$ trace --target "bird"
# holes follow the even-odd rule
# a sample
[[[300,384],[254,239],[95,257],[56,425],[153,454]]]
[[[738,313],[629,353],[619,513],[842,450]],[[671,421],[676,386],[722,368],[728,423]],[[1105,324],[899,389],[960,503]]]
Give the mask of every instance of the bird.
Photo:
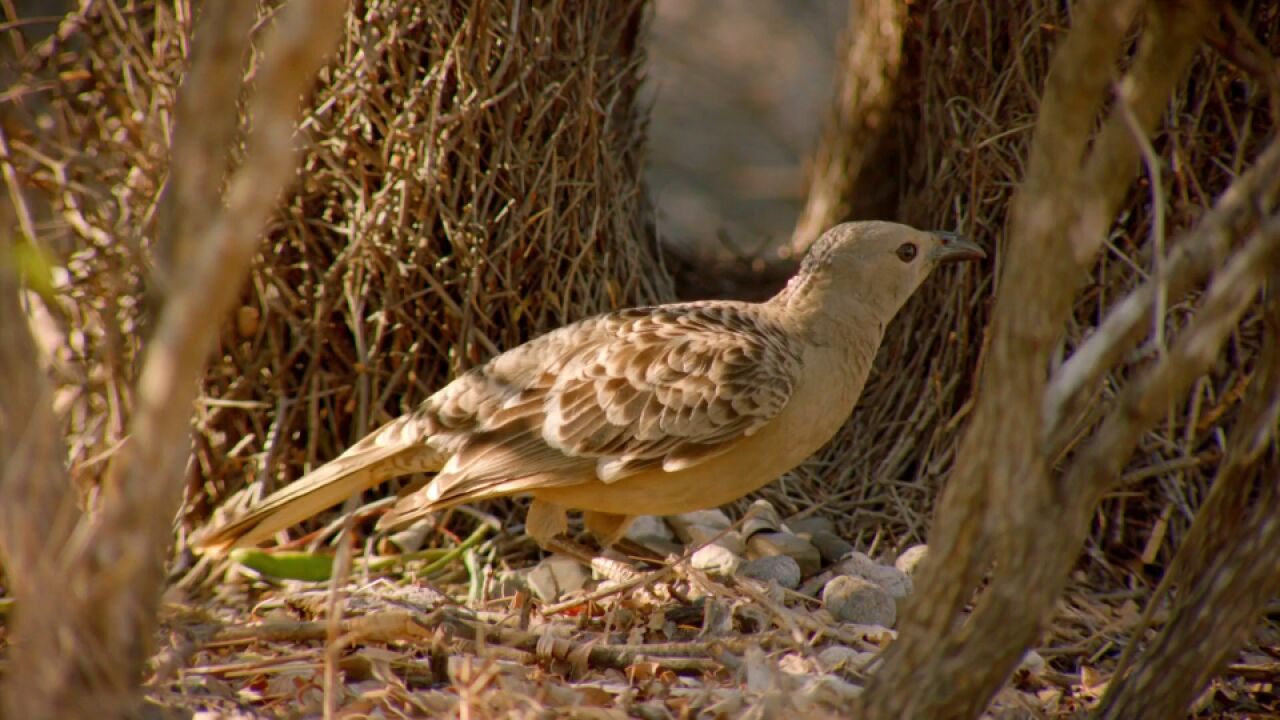
[[[543,334],[459,375],[412,411],[379,427],[332,460],[272,494],[240,516],[200,531],[192,542],[198,550],[216,555],[235,548],[256,546],[280,532],[395,476],[433,472],[430,482],[400,498],[379,521],[378,529],[397,528],[450,506],[512,495],[532,495],[524,531],[545,549],[568,529],[567,510],[582,511],[584,527],[606,548],[619,540],[634,516],[675,514],[721,506],[760,488],[804,461],[837,432],[853,411],[889,322],[936,266],[986,257],[980,246],[952,232],[923,230],[882,220],[837,224],[815,241],[786,287],[764,302],[708,300],[631,308],[593,316]]]

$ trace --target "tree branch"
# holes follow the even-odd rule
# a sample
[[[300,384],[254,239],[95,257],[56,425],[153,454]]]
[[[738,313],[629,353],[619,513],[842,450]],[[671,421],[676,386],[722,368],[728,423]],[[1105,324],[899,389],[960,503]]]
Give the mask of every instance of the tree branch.
[[[1005,680],[1050,613],[1083,538],[1077,523],[1060,520],[1094,504],[1092,498],[1065,492],[1048,475],[1048,459],[1039,435],[1046,366],[1071,309],[1077,274],[1062,269],[1091,262],[1092,256],[1080,256],[1081,238],[1096,222],[1091,214],[1114,207],[1136,171],[1137,149],[1131,147],[1116,158],[1085,157],[1085,149],[1137,4],[1081,2],[1076,23],[1052,61],[1023,184],[1014,203],[1012,230],[992,323],[992,339],[974,413],[942,500],[921,579],[907,605],[902,630],[857,708],[869,717],[974,717]],[[1129,76],[1171,88],[1188,66],[1208,13],[1208,2],[1158,6]],[[998,571],[974,614],[958,629],[959,614],[984,567],[994,559]],[[1131,109],[1142,124],[1158,113],[1165,100],[1142,95]],[[1115,108],[1102,135],[1121,141],[1110,129],[1120,126],[1129,145],[1134,141]]]
[[[1264,345],[1237,423],[1230,433],[1227,452],[1208,497],[1151,599],[1122,656],[1097,713],[1106,718],[1162,718],[1182,715],[1214,674],[1234,655],[1268,602],[1280,592],[1280,520],[1273,509],[1280,498],[1280,461],[1274,447],[1280,408],[1280,274],[1273,274],[1264,316]],[[1132,650],[1136,648],[1154,609],[1161,605],[1175,583],[1182,589],[1172,605],[1171,618],[1140,659],[1137,670],[1127,673]],[[1270,445],[1271,457],[1261,468],[1257,464]]]
[[[1251,228],[1280,201],[1280,141],[1273,139],[1252,167],[1235,180],[1210,211],[1173,249],[1164,262],[1164,287],[1169,297],[1182,297],[1214,267],[1220,265]],[[1046,438],[1060,434],[1081,403],[1081,397],[1090,394],[1102,375],[1121,361],[1125,353],[1143,337],[1151,325],[1158,289],[1157,283],[1149,281],[1131,293],[1113,307],[1095,333],[1077,348],[1053,376],[1045,393],[1042,413]],[[1061,444],[1051,440],[1050,445]]]
[[[190,67],[181,81],[174,110],[173,133],[168,177],[159,197],[158,223],[152,251],[156,261],[155,276],[161,296],[171,291],[178,269],[188,264],[195,249],[191,245],[200,232],[208,227],[219,207],[208,199],[218,196],[230,165],[231,153],[238,129],[238,113],[228,111],[236,106],[243,84],[243,70],[257,8],[257,2],[242,0],[225,0],[203,6],[200,24],[192,43]]]
[[[264,226],[281,192],[295,173],[297,154],[294,130],[301,100],[340,31],[345,5],[341,0],[289,4],[281,13],[264,47],[254,95],[244,164],[231,179],[224,209],[211,182],[174,198],[180,212],[189,203],[203,203],[208,223],[189,242],[190,260],[175,268],[174,284],[144,355],[128,446],[112,459],[99,511],[83,516],[44,577],[39,600],[20,607],[21,629],[8,680],[7,706],[8,716],[30,718],[123,716],[131,706],[152,637],[172,519],[180,503],[184,468],[189,457],[191,412],[204,364],[214,346],[223,319],[239,291]],[[210,29],[211,37],[223,37],[232,56],[248,42],[247,28],[226,27]],[[225,156],[230,147],[182,151],[183,137],[175,137],[175,159],[184,162]],[[194,168],[175,169],[176,176],[191,178]],[[224,63],[222,71],[239,75],[239,68]],[[234,115],[234,103],[218,110]],[[202,91],[189,82],[186,92]]]

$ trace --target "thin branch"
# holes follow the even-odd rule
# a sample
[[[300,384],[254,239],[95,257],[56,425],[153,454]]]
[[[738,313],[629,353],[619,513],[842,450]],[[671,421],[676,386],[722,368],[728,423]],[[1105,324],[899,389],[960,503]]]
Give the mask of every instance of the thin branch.
[[[1133,632],[1098,711],[1101,717],[1159,718],[1181,715],[1212,676],[1225,666],[1268,603],[1280,590],[1280,527],[1274,509],[1280,485],[1280,469],[1273,451],[1269,467],[1258,467],[1258,461],[1275,437],[1280,416],[1280,285],[1280,274],[1274,274],[1263,318],[1266,337],[1238,422],[1231,431],[1226,458],[1219,469],[1210,492]],[[1129,662],[1155,610],[1163,604],[1175,582],[1182,590],[1172,605],[1171,618],[1140,659],[1136,671],[1128,673]]]
[[[1251,168],[1236,179],[1194,229],[1178,242],[1164,262],[1166,287],[1171,297],[1181,297],[1224,260],[1260,217],[1272,211],[1280,199],[1280,141],[1272,140]],[[1067,360],[1053,376],[1045,393],[1042,414],[1046,438],[1059,434],[1080,403],[1080,397],[1090,393],[1102,375],[1121,361],[1125,353],[1139,341],[1152,322],[1157,290],[1153,283],[1149,282],[1136,289],[1112,308],[1101,325]]]
[[[345,6],[340,0],[287,5],[263,48],[244,164],[230,182],[225,209],[206,184],[209,223],[190,241],[191,261],[175,268],[175,282],[143,357],[129,447],[115,457],[104,484],[101,510],[85,516],[63,547],[50,574],[40,612],[22,612],[30,619],[9,679],[8,710],[13,718],[82,717],[95,713],[122,717],[132,704],[155,625],[165,551],[171,539],[170,526],[181,500],[183,471],[189,456],[191,414],[199,379],[230,305],[236,297],[263,229],[279,195],[295,172],[298,148],[293,135],[301,100],[340,32]],[[227,28],[226,42],[248,44],[248,28]],[[217,158],[230,150],[224,148],[191,155]],[[227,64],[222,70],[240,76],[239,68]],[[233,103],[220,111],[235,114]]]
[[[1114,410],[1107,417],[1065,473],[1059,485],[1076,493],[1098,496],[1111,488],[1141,435],[1164,414],[1169,398],[1180,397],[1197,377],[1209,370],[1226,340],[1270,273],[1280,264],[1280,214],[1268,219],[1214,277],[1194,318],[1179,336],[1167,354],[1123,391]]]
[[[1049,355],[1061,336],[1076,287],[1075,274],[1062,269],[1092,262],[1091,244],[1079,241],[1094,229],[1101,235],[1112,216],[1099,227],[1097,213],[1113,212],[1137,168],[1132,135],[1114,108],[1089,156],[1084,152],[1137,4],[1086,2],[1076,12],[1077,21],[1052,61],[1024,182],[1014,203],[1014,222],[994,313],[992,339],[974,413],[945,492],[919,582],[905,609],[902,631],[857,707],[865,717],[970,717],[978,714],[1015,666],[1023,650],[1033,642],[1052,609],[1083,538],[1078,523],[1062,521],[1093,505],[1091,497],[1062,490],[1048,475],[1048,461],[1040,436],[1040,407]],[[1211,5],[1196,2],[1155,6],[1127,82],[1144,79],[1158,89],[1175,85],[1189,64]],[[959,614],[987,563],[995,561],[997,573],[968,622],[957,628]],[[1140,121],[1157,118],[1166,101],[1136,88],[1129,100]]]
[[[235,107],[243,85],[243,69],[258,3],[248,0],[224,0],[203,6],[201,20],[192,43],[190,67],[182,79],[174,112],[174,127],[168,179],[161,191],[156,236],[152,248],[156,261],[156,277],[164,293],[170,292],[176,270],[190,263],[197,234],[208,226],[219,207],[207,200],[218,195],[229,167],[238,124],[238,114],[227,110]]]

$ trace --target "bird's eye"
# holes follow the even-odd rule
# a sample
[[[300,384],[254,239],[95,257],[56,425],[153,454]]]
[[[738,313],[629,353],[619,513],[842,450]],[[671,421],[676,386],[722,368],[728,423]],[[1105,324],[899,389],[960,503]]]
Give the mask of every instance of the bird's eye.
[[[901,261],[909,263],[917,256],[917,246],[911,243],[904,243],[896,249],[896,254]]]

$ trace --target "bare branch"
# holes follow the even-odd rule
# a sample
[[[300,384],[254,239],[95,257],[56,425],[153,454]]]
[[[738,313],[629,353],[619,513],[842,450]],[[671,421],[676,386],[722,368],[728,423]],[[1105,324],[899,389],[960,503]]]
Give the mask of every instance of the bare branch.
[[[1074,493],[1100,495],[1111,487],[1140,436],[1164,414],[1169,398],[1180,397],[1197,377],[1207,371],[1216,358],[1223,344],[1271,271],[1280,263],[1280,214],[1268,219],[1213,278],[1199,310],[1168,352],[1146,373],[1126,387],[1115,408],[1104,421],[1064,475],[1060,485]]]
[[[132,703],[155,625],[165,549],[171,540],[170,525],[180,503],[183,472],[189,454],[191,410],[205,361],[214,346],[222,320],[237,294],[267,219],[280,193],[295,172],[297,151],[294,133],[300,102],[341,29],[345,4],[340,0],[287,5],[263,49],[243,167],[231,178],[225,210],[208,184],[176,199],[179,206],[202,201],[209,222],[189,244],[191,261],[175,269],[175,282],[143,361],[128,448],[113,459],[99,512],[84,516],[45,577],[42,601],[20,608],[19,656],[12,660],[6,711],[15,718],[84,717],[92,714],[123,715]],[[221,157],[230,150],[226,147],[178,154],[180,160]],[[223,64],[222,71],[240,75],[238,66]],[[176,171],[179,176],[193,177],[189,168]],[[234,103],[220,110],[234,115]],[[248,34],[240,33],[239,44],[248,42]],[[235,39],[222,35],[232,47]]]
[[[1091,261],[1075,252],[1082,245],[1076,241],[1096,220],[1080,214],[1114,208],[1136,170],[1136,149],[1130,147],[1115,158],[1084,157],[1087,142],[1137,4],[1085,2],[1051,65],[1024,181],[1014,205],[1014,223],[992,323],[992,338],[973,420],[962,441],[955,468],[944,493],[920,582],[907,604],[902,631],[858,706],[867,717],[969,717],[977,714],[1014,667],[1023,650],[1035,640],[1061,589],[1084,536],[1076,512],[1091,510],[1093,498],[1075,493],[1065,495],[1048,474],[1048,460],[1039,436],[1040,407],[1049,355],[1061,334],[1077,284],[1063,267]],[[1208,14],[1208,2],[1157,6],[1155,19],[1144,35],[1130,77],[1147,79],[1158,87],[1171,87],[1187,68]],[[959,614],[986,563],[996,561],[997,574],[970,621],[956,629]],[[1124,143],[1134,144],[1121,116],[1113,109],[1102,136],[1118,126]],[[1132,100],[1133,112],[1144,121],[1151,103],[1144,97]]]
[[[1209,496],[1152,597],[1121,658],[1097,714],[1109,718],[1158,718],[1179,716],[1235,652],[1266,606],[1280,591],[1280,520],[1273,509],[1280,496],[1280,465],[1274,453],[1262,468],[1256,464],[1275,436],[1280,415],[1280,285],[1280,275],[1274,275],[1264,315],[1266,338],[1239,420],[1230,435],[1227,455],[1217,474]],[[1141,658],[1137,670],[1127,674],[1128,662],[1155,609],[1163,603],[1175,582],[1181,590],[1171,610],[1171,618]]]
[[[156,277],[163,292],[168,293],[176,269],[187,264],[193,251],[189,246],[199,232],[208,226],[219,206],[207,201],[218,194],[229,167],[232,147],[237,132],[238,114],[228,110],[235,107],[243,84],[243,68],[258,4],[251,0],[225,0],[203,6],[201,21],[192,42],[190,65],[178,91],[168,180],[161,191],[156,239],[152,247],[156,262]]]
[[[1280,198],[1280,142],[1273,140],[1250,169],[1234,182],[1200,223],[1175,246],[1165,261],[1165,284],[1170,297],[1182,297],[1214,267],[1222,263],[1246,232],[1258,222],[1260,215],[1271,212]],[[1046,391],[1042,413],[1046,438],[1058,434],[1079,403],[1081,394],[1088,394],[1105,372],[1119,363],[1126,352],[1138,342],[1150,326],[1157,288],[1149,281],[1114,306],[1096,332],[1070,356],[1054,375]]]
[[[1081,177],[1082,198],[1070,236],[1073,254],[1077,263],[1087,267],[1095,258],[1138,166],[1140,147],[1135,141],[1125,110],[1130,110],[1142,134],[1150,135],[1166,108],[1169,98],[1184,75],[1185,68],[1217,10],[1206,2],[1150,4],[1148,15],[1150,25],[1132,69],[1119,84],[1116,110],[1111,113],[1096,138]],[[1170,72],[1169,63],[1178,64],[1179,72]]]
[[[53,550],[65,539],[78,514],[74,493],[64,465],[65,446],[52,409],[50,385],[38,362],[39,352],[32,337],[20,296],[21,291],[12,232],[16,225],[30,227],[20,206],[20,189],[6,163],[10,203],[0,201],[0,384],[5,389],[0,394],[0,560],[20,609],[41,603],[41,593],[58,579],[51,570]],[[20,610],[10,631],[20,640],[27,636],[28,616]],[[0,129],[0,150],[8,160],[7,142]]]

